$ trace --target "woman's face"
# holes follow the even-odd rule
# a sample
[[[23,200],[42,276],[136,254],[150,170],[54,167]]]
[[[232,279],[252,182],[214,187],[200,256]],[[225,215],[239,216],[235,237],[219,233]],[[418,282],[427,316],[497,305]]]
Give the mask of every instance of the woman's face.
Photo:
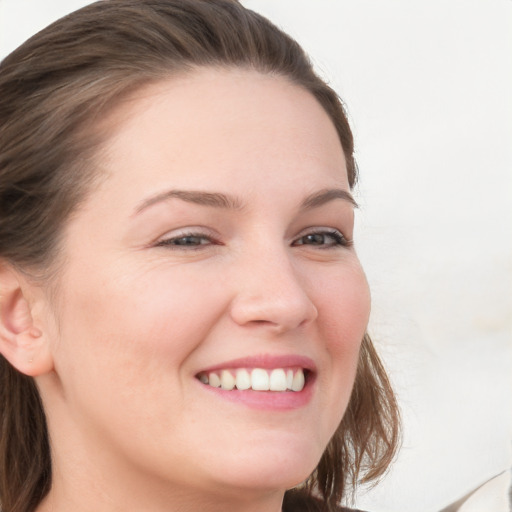
[[[351,242],[353,235],[353,212],[343,152],[332,122],[311,94],[282,78],[249,71],[205,69],[145,88],[119,108],[112,121],[114,130],[99,161],[105,177],[68,224],[63,243],[64,266],[59,281],[59,298],[54,307],[55,329],[49,328],[55,373],[39,379],[58,461],[66,458],[62,446],[71,447],[75,461],[82,457],[106,479],[131,477],[140,485],[152,479],[183,490],[270,490],[287,488],[304,480],[315,467],[346,409],[355,375],[360,344],[367,325],[370,305],[367,283]]]

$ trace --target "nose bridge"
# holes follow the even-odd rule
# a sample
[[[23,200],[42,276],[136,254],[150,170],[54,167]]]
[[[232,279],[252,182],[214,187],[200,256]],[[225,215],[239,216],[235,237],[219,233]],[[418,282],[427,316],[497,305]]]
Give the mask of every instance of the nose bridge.
[[[241,325],[250,323],[265,324],[280,332],[290,330],[315,319],[317,315],[316,307],[308,294],[306,282],[295,267],[293,261],[292,249],[286,246],[281,239],[281,243],[262,243],[252,254],[245,254],[238,262],[236,281],[236,293],[232,304],[231,313],[234,320]]]

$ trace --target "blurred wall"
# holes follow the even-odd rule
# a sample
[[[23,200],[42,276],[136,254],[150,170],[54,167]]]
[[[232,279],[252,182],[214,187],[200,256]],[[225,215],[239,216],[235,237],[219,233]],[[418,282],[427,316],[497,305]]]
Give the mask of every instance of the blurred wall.
[[[376,512],[428,512],[440,509],[512,464],[512,0],[315,0],[244,0],[244,4],[265,15],[296,37],[311,55],[320,73],[330,81],[345,101],[355,134],[361,179],[356,192],[360,204],[356,245],[368,275],[373,292],[373,310],[370,330],[387,363],[400,398],[405,424],[404,443],[400,456],[386,479],[376,489],[358,494],[357,506]],[[0,58],[53,19],[90,2],[81,0],[0,0]]]

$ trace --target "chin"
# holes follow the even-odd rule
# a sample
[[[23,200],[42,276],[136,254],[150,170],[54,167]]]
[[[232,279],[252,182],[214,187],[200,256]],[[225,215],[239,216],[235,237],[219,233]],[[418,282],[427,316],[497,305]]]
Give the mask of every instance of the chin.
[[[322,453],[303,444],[292,451],[284,451],[280,449],[273,449],[261,450],[257,457],[246,454],[238,453],[238,460],[228,463],[228,467],[223,467],[222,476],[224,481],[239,488],[258,490],[284,490],[292,488],[305,481],[315,469],[321,457]]]

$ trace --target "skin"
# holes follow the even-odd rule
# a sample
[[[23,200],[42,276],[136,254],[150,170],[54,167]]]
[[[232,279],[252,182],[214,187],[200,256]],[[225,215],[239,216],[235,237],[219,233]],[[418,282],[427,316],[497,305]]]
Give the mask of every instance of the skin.
[[[140,90],[108,120],[114,131],[97,158],[105,177],[67,224],[62,247],[63,264],[57,282],[57,300],[51,301],[34,288],[28,291],[34,339],[44,348],[25,372],[35,375],[47,413],[52,442],[54,478],[51,492],[37,511],[215,511],[279,512],[284,491],[304,480],[314,469],[344,413],[354,380],[360,345],[368,320],[370,305],[368,286],[352,244],[340,245],[330,233],[339,231],[348,242],[353,238],[353,204],[342,196],[302,210],[304,198],[330,188],[349,192],[344,156],[332,122],[312,95],[284,79],[241,70],[202,69]],[[263,409],[228,400],[200,383],[196,376],[202,370],[238,358],[283,356],[309,357],[316,365],[310,399],[300,407]],[[202,205],[176,197],[153,199],[173,189],[226,194],[237,200],[236,208]],[[190,246],[174,245],[178,239],[193,232]]]

